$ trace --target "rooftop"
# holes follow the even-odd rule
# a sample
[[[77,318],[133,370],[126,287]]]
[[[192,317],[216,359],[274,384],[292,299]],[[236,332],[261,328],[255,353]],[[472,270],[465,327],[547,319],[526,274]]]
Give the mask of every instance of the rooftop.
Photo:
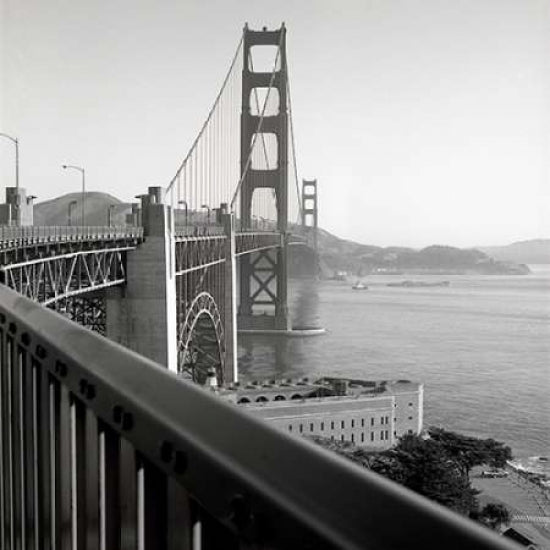
[[[257,381],[245,383],[236,383],[223,388],[216,388],[216,392],[221,396],[229,400],[241,403],[296,400],[322,398],[362,397],[369,398],[381,396],[391,396],[405,393],[418,392],[423,387],[421,383],[402,379],[396,380],[366,380],[331,377],[323,377],[314,381],[304,378],[298,380],[288,379]]]

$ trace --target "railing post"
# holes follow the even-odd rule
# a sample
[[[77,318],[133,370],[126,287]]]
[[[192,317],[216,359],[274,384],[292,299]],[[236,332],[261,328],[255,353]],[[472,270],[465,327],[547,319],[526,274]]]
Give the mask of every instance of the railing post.
[[[167,550],[167,480],[166,475],[153,464],[145,458],[138,456],[137,465],[137,506],[138,550]]]
[[[100,550],[120,550],[120,532],[121,526],[119,489],[120,479],[120,443],[118,435],[108,425],[99,422],[99,522]]]
[[[87,531],[86,524],[86,444],[85,436],[86,434],[86,424],[85,409],[83,404],[75,398],[71,396],[70,401],[70,458],[71,480],[71,537],[73,548],[85,548]]]

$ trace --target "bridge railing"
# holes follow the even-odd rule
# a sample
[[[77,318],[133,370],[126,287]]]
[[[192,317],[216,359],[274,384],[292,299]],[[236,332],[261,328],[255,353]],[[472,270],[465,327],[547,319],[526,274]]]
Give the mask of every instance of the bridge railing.
[[[176,238],[185,238],[204,237],[225,235],[224,227],[219,225],[209,225],[205,224],[203,225],[176,225],[175,227],[174,234]]]
[[[284,246],[285,235],[278,232],[256,231],[241,231],[236,234],[236,248],[235,252],[237,256],[255,251],[280,247]]]
[[[15,246],[21,243],[34,243],[67,241],[111,239],[134,238],[142,238],[143,234],[143,228],[131,226],[22,226],[18,227],[14,226],[0,226],[0,247]]]
[[[282,548],[426,548],[465,549],[514,548],[495,534],[329,452],[277,430],[205,390],[182,381],[166,369],[0,286],[0,548],[82,549],[86,548],[117,549]]]

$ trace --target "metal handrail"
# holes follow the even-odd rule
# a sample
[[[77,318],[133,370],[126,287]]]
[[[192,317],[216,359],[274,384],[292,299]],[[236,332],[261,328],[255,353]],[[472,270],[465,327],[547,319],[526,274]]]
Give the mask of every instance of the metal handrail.
[[[132,226],[19,226],[0,226],[0,246],[24,241],[53,242],[72,240],[87,240],[111,238],[143,238],[143,228]]]
[[[200,225],[196,224],[194,225],[176,225],[174,229],[174,236],[177,238],[183,238],[204,237],[225,235],[224,227],[220,225],[210,225],[206,224]]]
[[[8,449],[17,449],[18,416],[6,416],[5,395],[19,396],[17,388],[4,386],[23,380],[14,365],[33,366],[39,379],[45,372],[52,382],[68,390],[71,404],[71,439],[75,448],[89,440],[77,431],[88,422],[80,422],[82,406],[90,410],[113,433],[132,444],[139,464],[147,464],[145,472],[138,469],[138,532],[162,537],[164,505],[158,500],[158,488],[170,480],[186,490],[194,504],[189,514],[204,518],[203,531],[219,527],[236,534],[239,539],[254,542],[256,548],[381,548],[509,549],[517,548],[485,528],[304,440],[292,437],[198,387],[185,382],[161,366],[72,322],[0,285],[1,370],[12,372],[11,377],[2,375],[2,434],[4,465]],[[78,506],[85,506],[85,498],[73,491],[73,524],[78,525],[87,517],[79,512]],[[19,456],[14,456],[10,466],[17,475],[30,477],[33,473],[17,467]],[[6,360],[6,351],[16,347],[23,358],[22,362]],[[81,455],[77,454],[68,462],[82,474]],[[12,486],[15,492],[25,485],[18,476]],[[20,418],[40,420],[25,409]],[[112,521],[109,514],[100,515],[103,523]],[[222,547],[205,543],[202,547],[218,548]],[[4,485],[13,482],[4,474]],[[9,513],[1,525],[9,525]],[[161,542],[153,548],[166,548]],[[7,500],[2,500],[5,515]],[[24,521],[12,526],[17,530]]]

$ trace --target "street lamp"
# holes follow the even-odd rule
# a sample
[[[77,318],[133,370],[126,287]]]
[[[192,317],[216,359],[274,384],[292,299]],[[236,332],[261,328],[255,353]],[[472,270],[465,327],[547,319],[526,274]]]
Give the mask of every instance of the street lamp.
[[[211,208],[207,205],[203,204],[202,206],[201,204],[201,208],[207,209],[208,213],[207,218],[207,222],[209,226],[210,224]]]
[[[19,160],[19,144],[18,139],[9,135],[4,133],[0,133],[0,137],[3,137],[13,142],[15,146],[15,179],[16,195],[14,208],[15,210],[15,224],[18,225],[20,221],[19,216]]]
[[[68,226],[72,226],[72,222],[71,211],[72,206],[76,206],[77,205],[77,201],[75,200],[73,200],[69,202],[68,207]]]
[[[18,197],[19,183],[19,144],[18,139],[9,135],[4,133],[0,133],[0,136],[6,138],[10,140],[14,143],[15,147],[15,179],[16,193]]]
[[[179,200],[178,203],[184,205],[185,209],[185,227],[187,227],[188,223],[188,205],[186,201],[184,200]]]
[[[116,206],[115,204],[110,204],[108,207],[108,226],[111,227],[112,223],[112,212]]]
[[[85,169],[81,167],[73,165],[62,165],[62,169],[73,169],[77,170],[81,173],[82,177],[82,187],[81,220],[81,225],[84,226],[85,214]]]

